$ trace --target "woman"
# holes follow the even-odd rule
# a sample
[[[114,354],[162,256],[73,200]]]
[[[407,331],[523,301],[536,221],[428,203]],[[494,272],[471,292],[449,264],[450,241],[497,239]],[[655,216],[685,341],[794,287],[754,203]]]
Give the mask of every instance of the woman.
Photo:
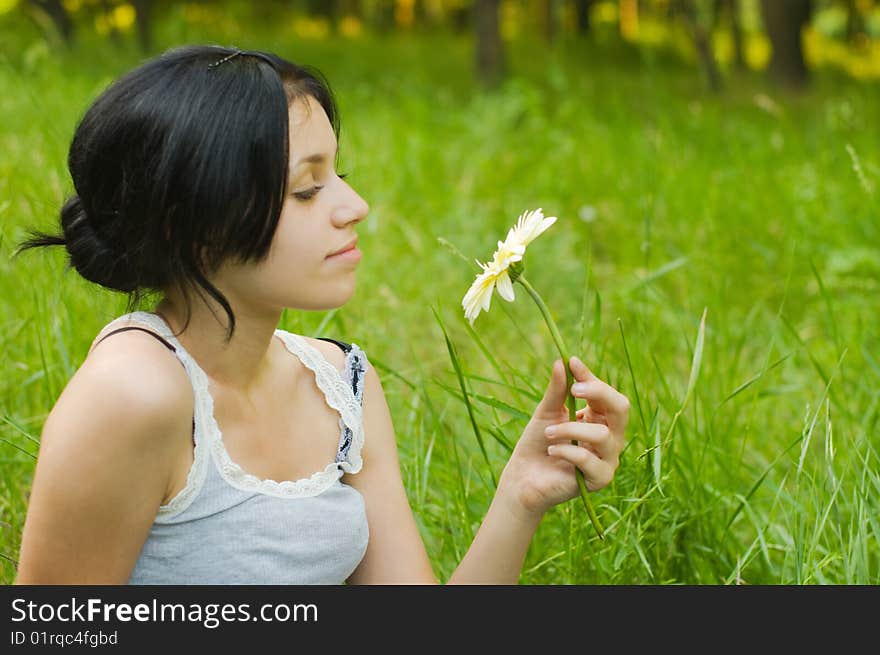
[[[332,93],[320,74],[267,53],[204,46],[175,49],[139,67],[111,85],[85,114],[72,141],[68,162],[76,193],[62,208],[60,237],[36,233],[21,248],[64,244],[73,267],[88,280],[141,299],[143,293],[162,292],[154,312],[130,312],[103,328],[46,420],[22,540],[17,584],[191,584],[436,583],[403,488],[393,427],[379,378],[357,344],[299,336],[276,328],[283,309],[326,310],[344,305],[353,294],[358,260],[356,227],[368,214],[368,205],[335,171],[338,125]],[[516,583],[531,538],[546,510],[579,494],[573,467],[581,468],[591,491],[611,481],[624,443],[629,402],[573,356],[570,365],[579,386],[572,391],[591,405],[577,422],[567,422],[565,374],[561,359],[554,363],[548,387],[504,469],[487,516],[449,583]]]

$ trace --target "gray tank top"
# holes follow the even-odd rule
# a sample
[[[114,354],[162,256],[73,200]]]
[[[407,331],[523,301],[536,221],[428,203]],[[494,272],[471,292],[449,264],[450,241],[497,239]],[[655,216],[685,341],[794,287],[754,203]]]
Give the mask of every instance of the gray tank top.
[[[361,410],[363,377],[369,364],[363,350],[349,343],[342,372],[303,337],[277,328],[275,334],[292,354],[314,373],[317,385],[324,392],[328,404],[340,414],[340,443],[335,460],[306,479],[278,481],[259,478],[243,470],[228,455],[213,410],[207,375],[176,339],[162,318],[150,312],[133,312],[110,323],[129,319],[149,328],[168,342],[185,368],[194,390],[194,460],[184,488],[166,505],[161,505],[129,580],[131,584],[344,584],[366,553],[369,534],[363,497],[357,490],[341,481],[343,473],[357,473],[362,467],[361,450],[364,438]]]

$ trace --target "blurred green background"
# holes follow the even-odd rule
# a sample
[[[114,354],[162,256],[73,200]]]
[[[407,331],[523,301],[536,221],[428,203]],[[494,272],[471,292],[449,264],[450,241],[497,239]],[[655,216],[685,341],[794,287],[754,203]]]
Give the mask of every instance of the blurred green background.
[[[459,305],[476,272],[523,210],[540,207],[559,222],[529,248],[525,269],[553,311],[568,344],[598,374],[633,401],[627,443],[614,483],[592,497],[608,536],[599,542],[576,499],[549,512],[530,547],[520,582],[527,584],[880,584],[880,461],[878,457],[880,238],[880,91],[880,3],[871,0],[505,1],[153,2],[0,0],[0,419],[0,581],[12,583],[42,423],[101,327],[125,311],[126,298],[91,284],[66,269],[63,250],[11,254],[29,226],[56,232],[61,203],[73,189],[66,167],[67,150],[78,119],[105,86],[146,58],[183,43],[211,43],[269,50],[325,72],[340,102],[340,168],[372,208],[360,231],[363,252],[356,295],[343,309],[324,313],[286,311],[281,328],[358,342],[380,373],[394,420],[406,489],[436,574],[445,581],[464,555],[493,494],[493,482],[546,385],[555,351],[541,316],[520,289],[511,305],[498,298],[470,330]],[[490,458],[480,452],[432,306],[437,308],[456,348]]]

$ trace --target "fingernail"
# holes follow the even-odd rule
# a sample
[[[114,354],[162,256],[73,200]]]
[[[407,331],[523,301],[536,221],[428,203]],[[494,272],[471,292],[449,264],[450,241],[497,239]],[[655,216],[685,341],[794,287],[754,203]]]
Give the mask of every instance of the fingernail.
[[[557,429],[555,426],[550,426],[545,429],[545,433],[547,436],[551,436],[556,433]]]
[[[554,446],[549,446],[547,449],[548,454],[554,454],[556,450],[556,447]]]
[[[573,384],[571,390],[573,394],[585,393],[587,387],[585,383],[578,382]]]

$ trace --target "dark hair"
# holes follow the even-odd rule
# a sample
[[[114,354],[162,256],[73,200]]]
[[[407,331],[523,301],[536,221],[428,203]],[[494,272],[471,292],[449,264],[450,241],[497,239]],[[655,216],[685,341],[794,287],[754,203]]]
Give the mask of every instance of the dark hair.
[[[219,302],[229,317],[228,340],[234,332],[235,318],[226,297],[205,278],[228,258],[241,263],[262,261],[267,256],[287,191],[289,156],[289,106],[295,99],[312,96],[323,108],[338,138],[338,116],[333,95],[322,73],[311,67],[299,66],[268,52],[243,51],[215,46],[190,46],[173,49],[129,72],[106,89],[84,115],[74,134],[67,162],[76,192],[61,208],[61,236],[31,230],[14,255],[33,247],[64,245],[69,253],[69,265],[87,280],[129,295],[129,312],[151,291],[177,287],[185,299],[188,326],[191,313],[188,288],[202,294],[199,286]]]

